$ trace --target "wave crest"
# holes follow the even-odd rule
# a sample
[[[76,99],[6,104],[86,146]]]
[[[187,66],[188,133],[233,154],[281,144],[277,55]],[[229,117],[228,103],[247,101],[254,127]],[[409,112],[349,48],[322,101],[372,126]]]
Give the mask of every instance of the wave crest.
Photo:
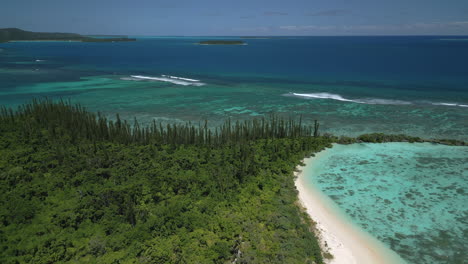
[[[152,81],[156,81],[167,82],[179,85],[188,86],[202,86],[206,84],[204,83],[203,83],[198,80],[181,77],[164,75],[161,75],[161,77],[157,77],[138,75],[131,75],[130,77],[122,78],[120,79],[125,80],[132,80],[139,81],[143,80]]]
[[[383,99],[375,98],[353,99],[348,99],[338,94],[326,93],[309,93],[305,94],[301,93],[290,93],[290,95],[294,96],[307,98],[324,99],[329,99],[347,102],[351,102],[363,104],[384,104],[389,105],[387,104],[398,105],[407,105],[412,104],[411,102],[399,100],[395,100]]]
[[[316,99],[328,99],[340,101],[375,105],[375,104],[382,105],[402,105],[423,104],[427,104],[439,106],[445,106],[468,107],[468,105],[464,104],[454,103],[434,102],[422,101],[413,102],[400,100],[396,100],[375,98],[367,98],[349,99],[342,96],[338,94],[328,93],[289,93],[284,96],[293,96],[305,98]]]
[[[292,93],[293,96],[304,97],[308,98],[327,99],[331,99],[340,101],[353,102],[353,100],[343,98],[342,96],[337,94],[323,93],[311,93],[307,94],[297,93]]]
[[[174,76],[166,75],[161,75],[162,77],[166,77],[174,79],[182,80],[192,82],[200,82],[200,80],[186,78]]]
[[[455,103],[446,103],[440,102],[438,103],[430,103],[433,105],[448,106],[453,106],[464,107],[468,107],[468,105],[461,104]]]

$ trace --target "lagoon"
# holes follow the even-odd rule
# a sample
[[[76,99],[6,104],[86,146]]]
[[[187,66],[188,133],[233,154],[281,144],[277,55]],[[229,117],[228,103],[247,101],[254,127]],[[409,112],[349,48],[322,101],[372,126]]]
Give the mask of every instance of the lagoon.
[[[317,189],[331,199],[343,215],[345,221],[351,221],[360,229],[364,230],[382,242],[409,263],[463,263],[466,259],[468,240],[467,234],[468,196],[466,192],[468,188],[468,147],[458,147],[424,143],[384,143],[382,144],[365,144],[337,145],[317,155],[305,169],[306,173],[304,180],[308,187]]]

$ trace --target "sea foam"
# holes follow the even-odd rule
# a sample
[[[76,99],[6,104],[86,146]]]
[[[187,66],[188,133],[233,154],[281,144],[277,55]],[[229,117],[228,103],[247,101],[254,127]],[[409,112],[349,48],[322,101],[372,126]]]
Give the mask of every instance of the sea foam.
[[[160,76],[164,77],[168,77],[173,79],[177,79],[191,82],[200,82],[200,80],[186,78],[174,76],[162,75]]]
[[[430,103],[433,105],[448,106],[453,106],[464,107],[468,107],[468,105],[461,104],[455,103],[446,103],[440,102],[438,103]]]
[[[352,99],[348,99],[338,94],[326,93],[309,93],[305,94],[301,93],[289,93],[291,94],[286,94],[288,95],[306,98],[323,99],[329,99],[347,102],[351,102],[363,104],[382,104],[389,105],[387,104],[396,105],[408,105],[412,104],[411,102],[399,100],[394,100],[384,99],[374,98]]]
[[[316,99],[328,99],[340,101],[358,103],[362,104],[381,105],[406,105],[419,104],[423,105],[426,104],[439,106],[464,107],[468,107],[468,105],[464,104],[456,103],[432,102],[428,101],[415,101],[415,102],[400,100],[385,99],[375,98],[367,98],[349,99],[342,96],[338,94],[326,93],[289,93],[284,96],[293,96],[305,98]]]
[[[342,96],[337,94],[323,93],[311,93],[307,94],[297,93],[292,93],[293,96],[304,97],[308,98],[327,99],[331,99],[340,101],[351,102],[355,102],[352,100],[343,98]]]
[[[180,77],[175,76],[161,75],[161,77],[157,77],[138,75],[131,75],[130,78],[120,78],[123,80],[141,80],[156,81],[167,82],[179,85],[188,86],[201,86],[206,85],[198,80]]]

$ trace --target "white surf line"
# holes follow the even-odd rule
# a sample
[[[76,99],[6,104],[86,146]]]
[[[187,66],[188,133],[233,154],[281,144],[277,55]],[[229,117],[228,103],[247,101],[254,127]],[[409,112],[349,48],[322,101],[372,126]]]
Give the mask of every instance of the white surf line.
[[[293,95],[301,97],[313,98],[322,99],[330,99],[348,102],[355,102],[354,100],[346,99],[341,96],[336,94],[324,93],[316,93],[308,94],[296,93],[292,93]]]
[[[200,82],[200,80],[186,78],[174,76],[162,75],[160,76],[165,77],[170,77],[168,78],[183,80],[193,82]]]
[[[206,84],[200,82],[186,81],[171,78],[163,77],[153,77],[138,75],[131,75],[132,78],[146,80],[151,80],[158,81],[167,82],[180,85],[187,86],[202,86]]]
[[[455,103],[432,103],[432,105],[445,106],[453,106],[464,107],[468,107],[468,105],[461,104]]]
[[[323,99],[330,99],[339,101],[359,103],[359,104],[380,105],[411,105],[415,104],[428,105],[444,106],[455,107],[468,107],[468,105],[464,104],[454,103],[436,102],[426,101],[417,101],[413,102],[400,100],[387,99],[371,98],[347,99],[338,94],[326,93],[291,93],[287,94],[283,94],[286,96],[289,95],[306,98]]]

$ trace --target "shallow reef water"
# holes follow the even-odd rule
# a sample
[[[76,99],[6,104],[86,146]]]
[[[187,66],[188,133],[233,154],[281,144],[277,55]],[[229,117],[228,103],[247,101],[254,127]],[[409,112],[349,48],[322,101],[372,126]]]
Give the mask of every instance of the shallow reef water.
[[[328,196],[358,225],[392,249],[409,263],[466,263],[468,248],[468,147],[459,147],[422,143],[384,143],[382,144],[366,144],[336,145],[318,156],[309,170],[308,180]]]

